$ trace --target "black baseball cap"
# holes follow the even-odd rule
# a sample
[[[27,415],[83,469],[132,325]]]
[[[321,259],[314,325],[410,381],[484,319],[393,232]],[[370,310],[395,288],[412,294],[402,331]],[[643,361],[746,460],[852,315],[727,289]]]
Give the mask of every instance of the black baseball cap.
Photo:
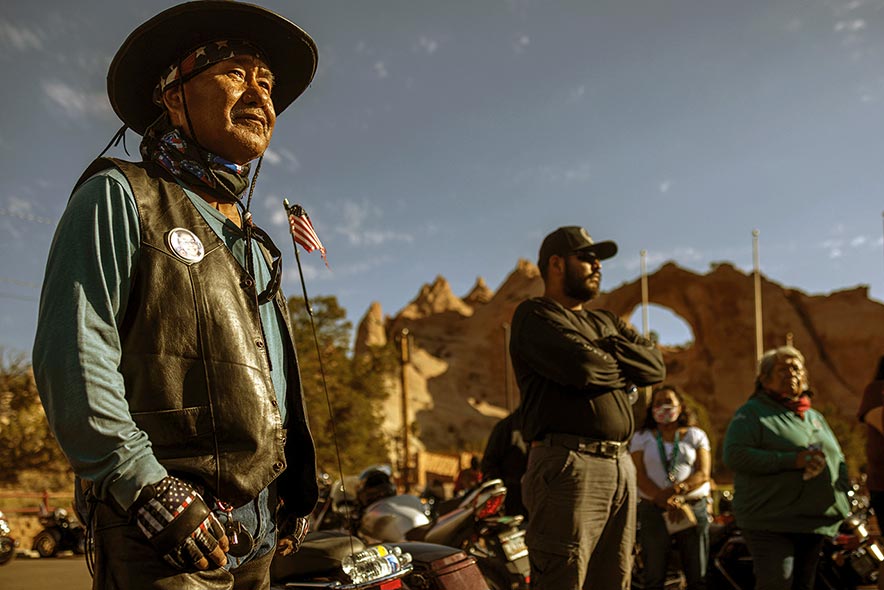
[[[601,260],[608,259],[616,255],[618,249],[616,243],[612,241],[606,241],[594,243],[588,232],[580,226],[565,226],[557,229],[545,237],[539,251],[538,267],[544,268],[548,263],[550,257],[554,255],[565,256],[583,251],[589,251],[593,253]]]

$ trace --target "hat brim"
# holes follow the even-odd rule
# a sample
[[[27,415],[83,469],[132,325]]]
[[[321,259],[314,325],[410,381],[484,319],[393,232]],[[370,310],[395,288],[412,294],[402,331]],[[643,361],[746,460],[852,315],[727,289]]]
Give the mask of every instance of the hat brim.
[[[153,91],[163,71],[177,59],[210,41],[226,39],[244,40],[254,45],[265,54],[274,75],[274,85],[271,95],[277,115],[281,113],[308,87],[316,71],[318,55],[315,43],[309,35],[294,23],[262,7],[229,0],[199,0],[185,3],[171,8],[155,16],[133,31],[119,49],[110,66],[107,79],[109,99],[114,111],[127,126],[142,135],[163,111],[153,101]]]
[[[586,251],[594,253],[600,261],[614,257],[618,253],[618,248],[615,242],[611,241],[603,241],[580,248],[576,251],[582,252]]]

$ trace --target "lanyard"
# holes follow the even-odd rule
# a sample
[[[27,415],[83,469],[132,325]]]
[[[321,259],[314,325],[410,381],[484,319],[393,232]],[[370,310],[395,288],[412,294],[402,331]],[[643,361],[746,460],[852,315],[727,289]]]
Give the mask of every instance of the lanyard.
[[[679,448],[680,432],[676,430],[673,447],[673,453],[671,458],[667,458],[665,451],[661,433],[658,429],[656,432],[656,440],[661,461],[666,471],[668,480],[673,483],[675,482],[675,470],[680,450]]]

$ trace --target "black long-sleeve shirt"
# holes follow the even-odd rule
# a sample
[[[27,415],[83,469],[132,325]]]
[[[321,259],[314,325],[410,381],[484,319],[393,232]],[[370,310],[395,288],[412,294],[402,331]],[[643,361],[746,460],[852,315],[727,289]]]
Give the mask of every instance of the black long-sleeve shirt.
[[[526,441],[539,440],[547,433],[564,433],[605,440],[626,441],[633,434],[634,424],[632,410],[624,389],[627,383],[643,386],[661,382],[665,377],[665,366],[660,352],[653,343],[641,337],[613,313],[602,310],[569,310],[552,300],[541,297],[527,300],[519,305],[513,316],[510,348],[513,366],[522,397],[520,412],[522,435]]]

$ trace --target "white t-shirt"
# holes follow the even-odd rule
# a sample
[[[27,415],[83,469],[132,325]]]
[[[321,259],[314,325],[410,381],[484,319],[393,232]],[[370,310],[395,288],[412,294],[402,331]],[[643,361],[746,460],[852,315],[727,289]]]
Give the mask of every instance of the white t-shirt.
[[[711,450],[708,437],[702,429],[695,427],[688,427],[686,432],[679,439],[679,451],[674,470],[675,482],[670,482],[667,476],[666,468],[661,458],[656,437],[656,430],[640,430],[634,436],[630,445],[630,452],[634,453],[639,451],[643,452],[643,461],[647,477],[660,488],[665,488],[684,481],[695,471],[699,449]],[[711,485],[707,482],[685,496],[688,500],[693,500],[709,496]],[[663,442],[667,458],[672,459],[674,442]],[[639,488],[639,496],[644,499],[652,499],[645,494]]]

